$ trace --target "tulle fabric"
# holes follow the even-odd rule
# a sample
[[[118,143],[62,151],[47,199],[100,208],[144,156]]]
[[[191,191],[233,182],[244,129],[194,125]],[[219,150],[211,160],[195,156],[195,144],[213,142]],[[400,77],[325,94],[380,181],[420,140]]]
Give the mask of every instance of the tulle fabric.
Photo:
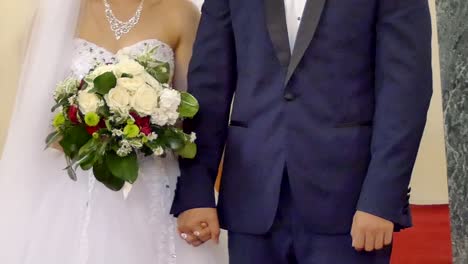
[[[192,248],[179,239],[175,227],[175,221],[169,214],[175,182],[179,174],[177,160],[173,157],[162,159],[146,158],[142,165],[140,181],[133,188],[126,201],[121,192],[109,191],[86,172],[79,172],[78,182],[71,181],[63,170],[66,165],[62,153],[52,150],[44,151],[44,139],[50,131],[52,92],[56,83],[65,77],[70,65],[73,43],[81,4],[80,0],[41,0],[30,39],[9,131],[0,165],[0,263],[11,264],[101,264],[105,263],[120,264],[227,264],[226,245],[216,246],[209,243],[200,248]]]
[[[78,182],[72,182],[61,172],[57,173],[54,180],[44,187],[45,193],[41,201],[37,201],[38,208],[34,208],[35,214],[27,223],[22,241],[14,245],[22,245],[20,250],[13,248],[16,253],[10,251],[0,259],[3,263],[46,264],[100,264],[104,263],[121,264],[220,264],[227,263],[227,257],[225,241],[219,246],[209,243],[199,248],[192,248],[180,239],[175,231],[175,219],[169,216],[169,209],[178,173],[177,160],[172,157],[164,158],[145,158],[140,167],[140,179],[134,186],[126,201],[121,192],[111,192],[86,172],[80,172]],[[14,231],[19,224],[12,223],[8,230]],[[61,157],[59,152],[53,154]]]

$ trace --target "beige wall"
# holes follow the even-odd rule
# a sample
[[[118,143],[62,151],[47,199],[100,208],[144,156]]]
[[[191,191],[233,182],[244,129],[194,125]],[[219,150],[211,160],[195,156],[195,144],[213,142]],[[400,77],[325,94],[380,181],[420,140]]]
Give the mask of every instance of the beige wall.
[[[435,0],[430,0],[430,5],[433,16],[433,27],[434,31],[433,38],[433,61],[434,83],[434,93],[429,111],[429,115],[427,124],[412,180],[412,188],[413,190],[411,202],[415,204],[441,204],[448,203],[447,168],[446,164],[444,135],[442,105],[440,70],[436,24],[435,7]]]
[[[7,130],[7,125],[9,121],[11,110],[14,100],[19,73],[20,63],[30,24],[33,14],[33,6],[38,0],[15,0],[13,1],[0,1],[0,10],[2,10],[2,14],[0,17],[0,58],[2,58],[0,65],[0,79],[2,80],[0,102],[0,157]]]
[[[413,191],[412,198],[412,203],[421,204],[447,203],[448,199],[447,186],[447,180],[444,143],[443,134],[442,107],[440,81],[438,49],[436,38],[437,34],[434,34],[434,94],[429,114],[428,122],[415,169],[412,184]],[[14,97],[14,93],[19,72],[21,54],[27,35],[28,28],[33,12],[32,4],[38,2],[34,0],[16,0],[14,1],[0,1],[0,10],[3,10],[0,20],[0,58],[2,58],[0,65],[0,78],[3,83],[1,89],[3,89],[0,99],[0,151],[5,137],[7,126]],[[434,11],[434,0],[430,0],[433,13]],[[9,24],[10,21],[15,23]]]

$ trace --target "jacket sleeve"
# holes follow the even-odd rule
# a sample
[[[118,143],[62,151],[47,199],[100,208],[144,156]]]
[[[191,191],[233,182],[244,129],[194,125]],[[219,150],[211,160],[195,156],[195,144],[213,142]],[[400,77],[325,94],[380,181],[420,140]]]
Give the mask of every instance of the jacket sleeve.
[[[372,157],[362,189],[357,209],[392,221],[399,227],[409,225],[403,221],[408,203],[407,190],[416,158],[425,124],[432,91],[431,42],[431,25],[429,9],[427,0],[392,0],[390,1],[379,1],[377,13],[376,34],[375,95],[376,104],[371,150]]]
[[[202,15],[197,37],[194,47],[192,60],[190,64],[188,80],[188,91],[199,100],[200,110],[196,117],[192,120],[186,120],[184,126],[186,130],[196,132],[197,136],[198,154],[194,160],[180,160],[181,172],[171,213],[176,216],[185,211],[194,208],[215,207],[214,186],[227,134],[228,122],[232,98],[236,87],[237,71],[235,45],[229,4],[229,0],[206,0],[202,9]]]

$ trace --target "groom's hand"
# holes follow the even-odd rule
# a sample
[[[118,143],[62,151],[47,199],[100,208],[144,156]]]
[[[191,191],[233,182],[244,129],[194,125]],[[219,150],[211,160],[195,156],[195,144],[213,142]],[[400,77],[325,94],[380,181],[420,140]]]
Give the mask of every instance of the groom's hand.
[[[351,233],[352,239],[352,245],[356,250],[360,251],[365,250],[369,252],[371,251],[383,249],[384,246],[388,246],[392,243],[392,239],[394,228],[394,224],[387,220],[361,211],[357,211],[354,217]]]
[[[184,234],[183,237],[188,243],[194,246],[198,246],[211,239],[218,243],[219,241],[220,230],[217,212],[215,208],[197,208],[195,209],[188,210],[179,215],[178,220],[178,229],[181,234]]]

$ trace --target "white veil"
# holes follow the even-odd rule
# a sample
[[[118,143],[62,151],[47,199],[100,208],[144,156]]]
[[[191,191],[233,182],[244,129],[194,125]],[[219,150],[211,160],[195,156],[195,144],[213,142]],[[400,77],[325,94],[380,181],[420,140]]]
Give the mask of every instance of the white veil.
[[[75,35],[80,8],[81,0],[40,0],[36,13],[22,70],[21,76],[17,92],[16,100],[0,165],[0,208],[1,212],[0,223],[0,263],[14,263],[12,258],[17,259],[15,254],[21,254],[22,249],[16,246],[28,244],[24,242],[31,231],[27,227],[26,222],[31,221],[36,209],[37,201],[41,200],[41,188],[51,180],[40,176],[55,173],[64,163],[59,154],[52,151],[44,151],[44,139],[50,131],[52,96],[52,92],[58,80],[62,79],[68,70],[71,56],[72,41]],[[14,227],[25,226],[22,230]],[[41,168],[41,175],[37,170]]]

